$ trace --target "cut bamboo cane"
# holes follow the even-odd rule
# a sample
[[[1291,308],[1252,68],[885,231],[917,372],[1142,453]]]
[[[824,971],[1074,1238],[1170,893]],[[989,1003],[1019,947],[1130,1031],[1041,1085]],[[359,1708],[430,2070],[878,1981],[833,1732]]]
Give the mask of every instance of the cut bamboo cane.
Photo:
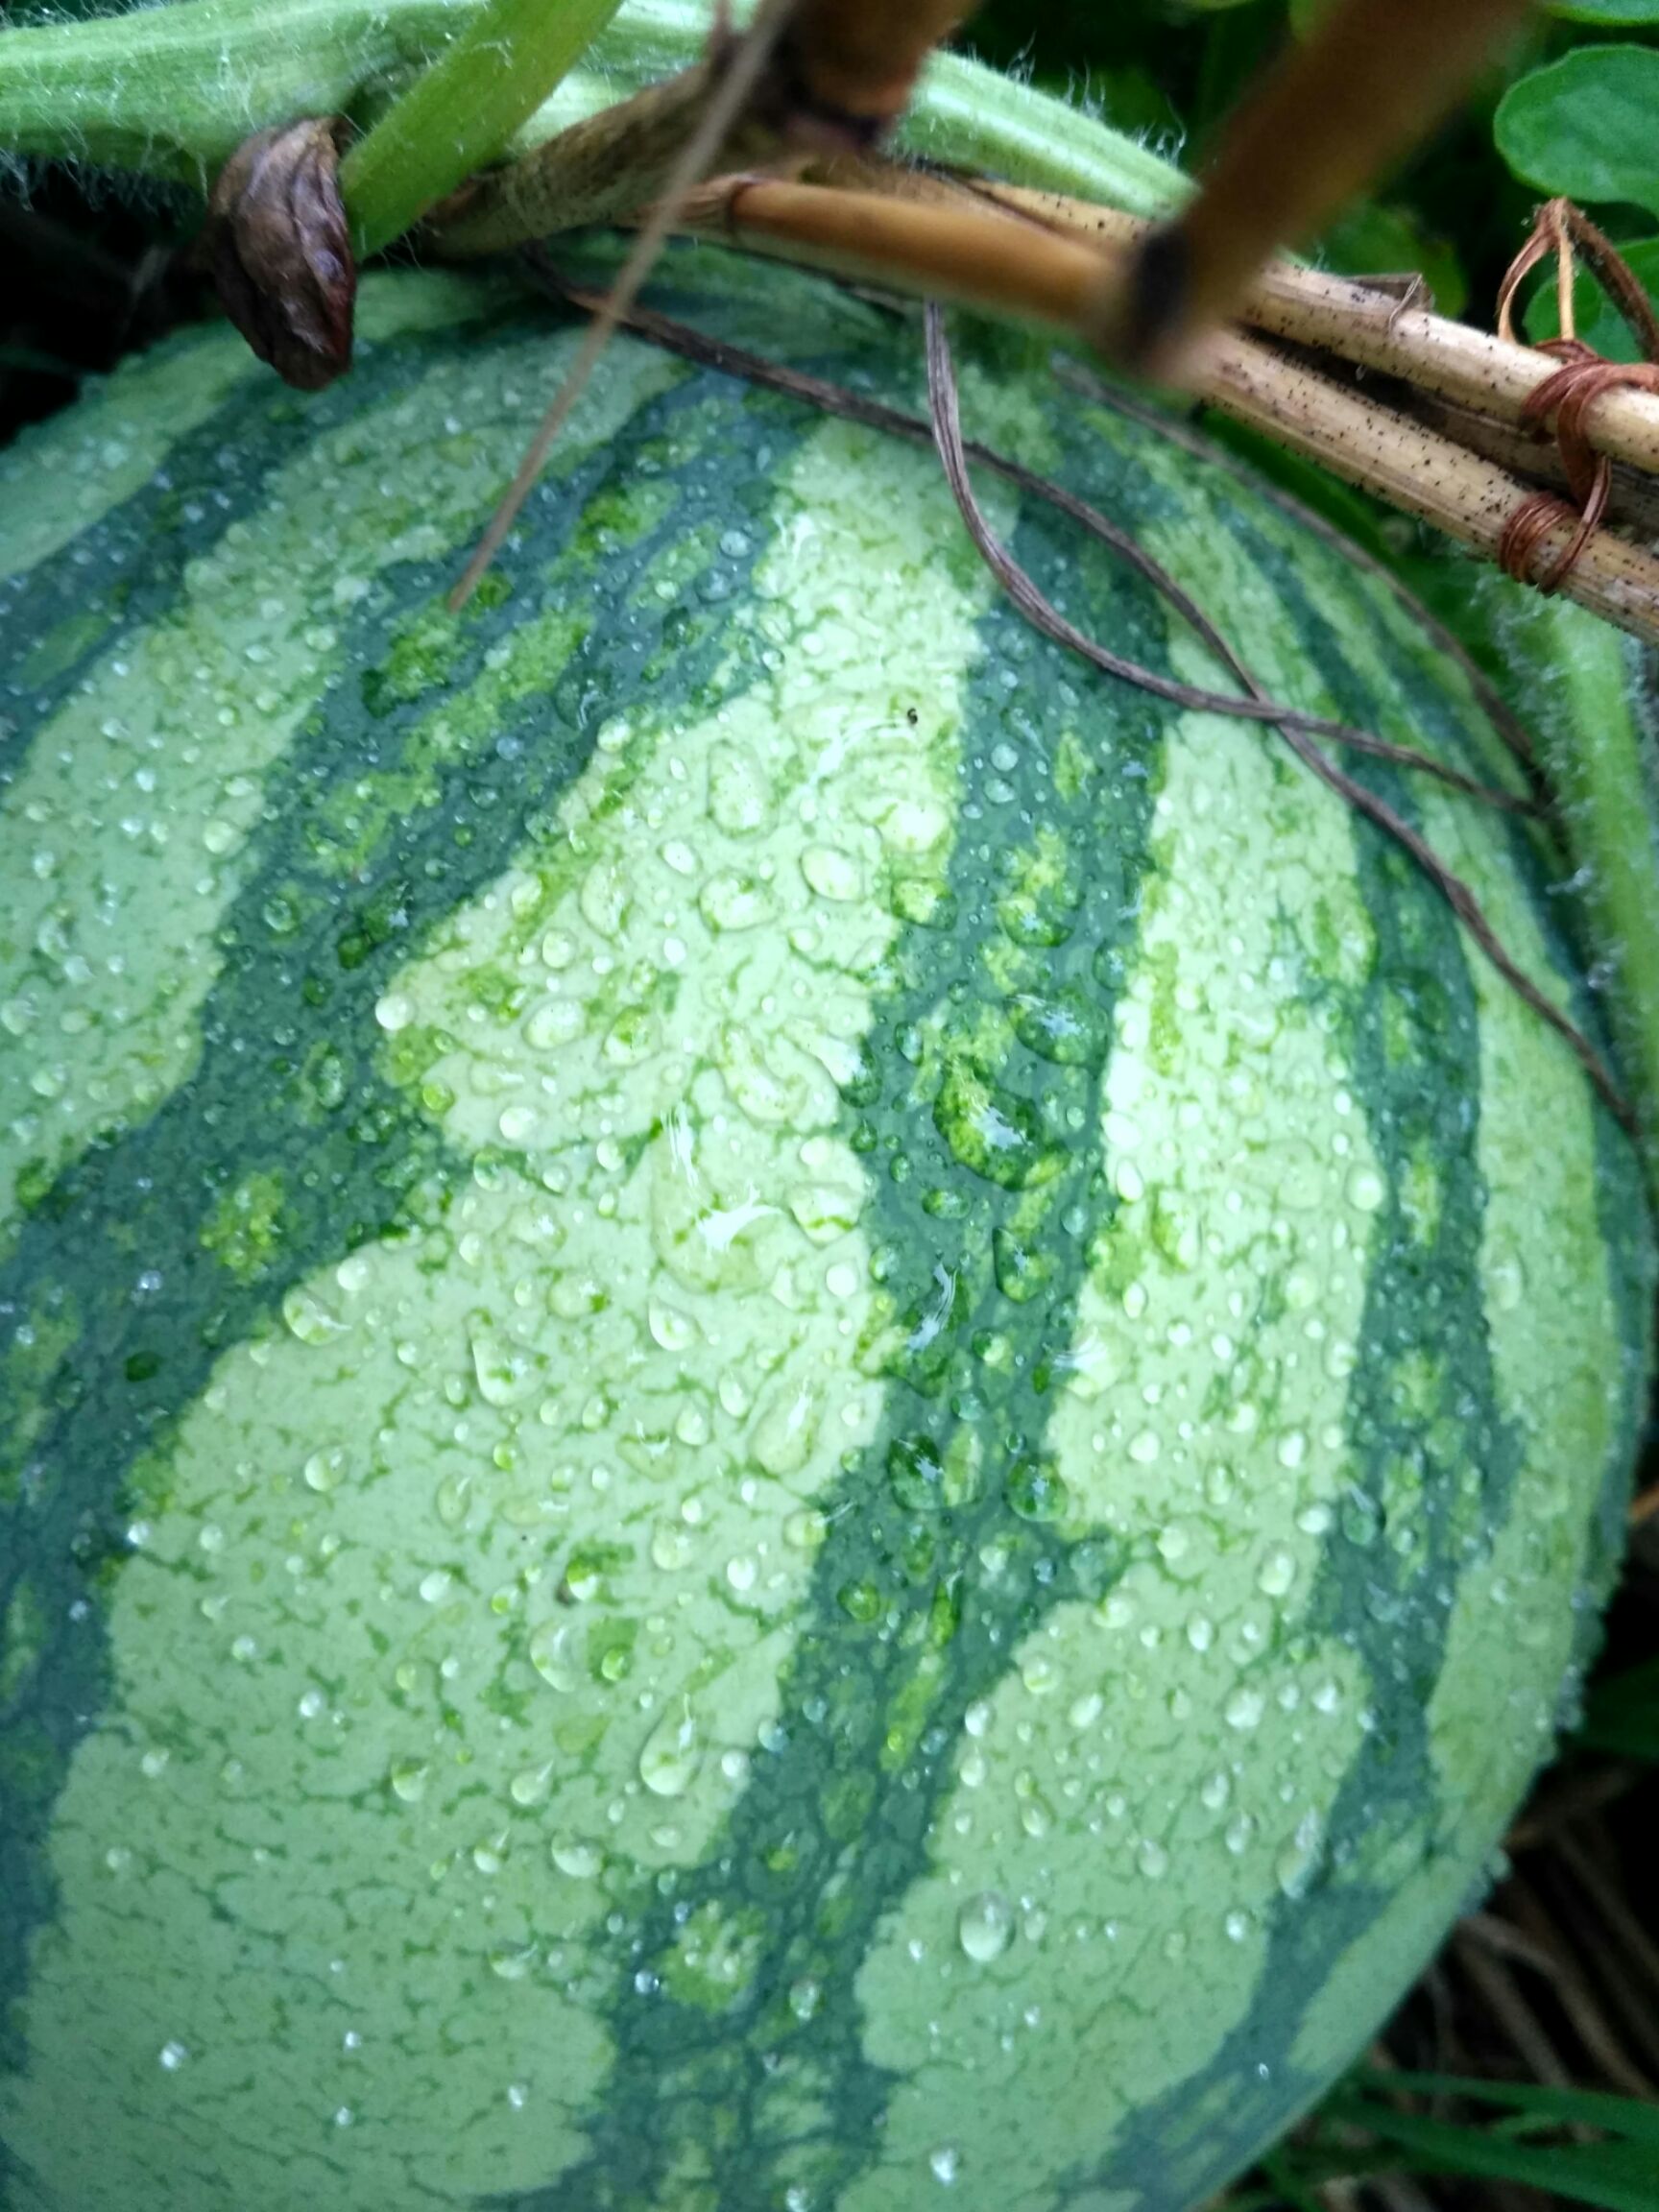
[[[834,175],[882,186],[876,191],[760,176],[718,179],[687,198],[675,227],[893,290],[986,309],[1048,327],[1074,340],[1109,320],[1142,223],[1079,203],[895,170],[892,164],[842,161]],[[1217,333],[1190,355],[1189,387],[1199,397],[1496,562],[1506,525],[1537,484],[1246,331]],[[1418,391],[1481,414],[1513,432],[1526,397],[1545,373],[1535,353],[1386,300],[1373,289],[1279,263],[1260,280],[1245,312],[1276,335],[1396,377]],[[1659,558],[1605,530],[1595,531],[1560,589],[1568,595],[1638,636],[1659,643]],[[1593,442],[1646,473],[1659,470],[1659,397],[1613,392],[1591,411]],[[435,225],[432,243],[458,259],[500,247],[496,234],[483,240],[464,216],[458,226]],[[1573,534],[1565,517],[1533,546],[1530,574],[1543,579]]]
[[[1496,464],[1414,421],[1398,411],[1353,391],[1243,334],[1231,334],[1212,349],[1204,374],[1202,397],[1227,413],[1319,464],[1334,475],[1428,522],[1496,563],[1507,520],[1532,493],[1530,487]],[[1588,608],[1649,642],[1659,642],[1659,558],[1603,529],[1593,533],[1561,590]],[[1533,552],[1532,575],[1546,575],[1574,532],[1565,517]]]
[[[1094,302],[1121,271],[1123,254],[1032,226],[964,225],[953,208],[811,184],[730,179],[706,188],[684,210],[684,228],[896,290],[994,307],[1073,334]],[[1194,359],[1191,388],[1205,401],[1495,561],[1509,518],[1536,487],[1381,401],[1338,383],[1251,334],[1233,330],[1214,338]],[[1659,557],[1599,529],[1561,588],[1564,593],[1641,637],[1659,643]],[[1533,549],[1533,574],[1545,576],[1573,533],[1564,519]]]
[[[1389,300],[1370,285],[1279,261],[1268,266],[1245,298],[1242,321],[1270,335],[1338,355],[1356,365],[1399,378],[1459,406],[1519,426],[1529,394],[1559,366],[1532,350],[1413,306]],[[1141,219],[1057,195],[991,183],[970,186],[972,197],[1079,238],[1125,250],[1144,235],[1148,226]],[[1634,390],[1614,390],[1598,399],[1587,417],[1586,430],[1592,448],[1650,474],[1659,472],[1659,396]]]
[[[862,276],[880,282],[877,255],[903,248],[915,268],[932,255],[942,297],[1091,335],[1117,321],[1125,259],[1151,228],[1143,219],[1061,195],[913,170],[876,156],[826,163],[820,172],[845,200],[931,209],[933,223],[887,225],[862,204],[839,218],[807,200],[757,199],[758,180],[747,191],[744,228],[750,244],[800,223],[804,252],[822,232],[830,254],[853,256],[856,230]],[[1527,397],[1557,366],[1527,349],[1391,299],[1366,284],[1279,261],[1266,268],[1246,296],[1241,319],[1267,335],[1327,352],[1514,428],[1523,425]],[[550,140],[532,159],[478,180],[432,217],[431,237],[445,258],[473,258],[585,223],[618,220],[637,208],[705,88],[686,80],[655,88]],[[1614,389],[1599,397],[1584,424],[1591,448],[1649,475],[1659,474],[1659,394]],[[1038,237],[1073,244],[1095,256],[1096,290],[1091,295],[1081,261],[1037,244]],[[986,217],[992,210],[1015,220],[1024,243],[1013,246]],[[722,168],[763,155],[759,138],[749,155],[729,146]],[[767,189],[807,195],[826,186],[779,180]]]
[[[1390,395],[1405,411],[1433,431],[1483,456],[1521,478],[1569,498],[1571,492],[1570,476],[1557,445],[1477,411],[1428,395],[1413,387],[1398,386]],[[1630,530],[1641,542],[1659,543],[1659,482],[1623,464],[1615,464],[1606,519]]]
[[[1505,37],[1519,32],[1531,0],[1346,0],[1319,10],[1229,118],[1196,196],[1139,253],[1127,289],[1108,303],[1115,318],[1093,334],[1112,357],[1158,380],[1190,382],[1190,354],[1214,327],[1235,318],[1254,274],[1274,252],[1310,237],[1393,161],[1422,140]]]

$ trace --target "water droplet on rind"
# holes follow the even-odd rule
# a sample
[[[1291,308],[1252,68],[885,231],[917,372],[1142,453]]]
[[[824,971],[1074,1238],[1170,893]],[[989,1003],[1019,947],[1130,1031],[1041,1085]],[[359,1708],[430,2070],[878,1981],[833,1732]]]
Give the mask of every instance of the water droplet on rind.
[[[888,1447],[887,1473],[896,1502],[906,1511],[937,1511],[944,1504],[944,1461],[933,1440],[925,1434],[897,1439]]]
[[[1065,1154],[1045,1143],[1037,1113],[1029,1101],[996,1083],[966,1059],[954,1057],[948,1061],[934,1107],[934,1124],[957,1160],[974,1173],[1002,1189],[1021,1190],[1048,1182],[1065,1167]]]
[[[1041,1057],[1062,1067],[1096,1068],[1103,1064],[1111,1041],[1106,1018],[1098,1002],[1072,987],[1062,986],[1049,993],[1021,993],[1010,1001],[1014,1028],[1022,1043]]]
[[[703,1753],[697,1727],[688,1700],[681,1698],[652,1732],[638,1755],[638,1771],[645,1788],[658,1797],[672,1798],[683,1795],[694,1781],[701,1765]]]
[[[1010,1902],[999,1891],[986,1890],[974,1895],[961,1906],[957,1917],[957,1939],[965,1955],[977,1963],[989,1963],[1001,1956],[1008,1948],[1015,1931],[1015,1914]]]

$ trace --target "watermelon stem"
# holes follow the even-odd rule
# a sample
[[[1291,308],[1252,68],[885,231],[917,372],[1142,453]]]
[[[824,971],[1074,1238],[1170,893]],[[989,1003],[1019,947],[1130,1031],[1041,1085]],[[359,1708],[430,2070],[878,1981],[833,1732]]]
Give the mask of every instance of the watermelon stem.
[[[488,0],[448,49],[347,154],[341,167],[341,185],[359,258],[385,248],[414,225],[427,208],[501,154],[523,124],[545,101],[616,13],[621,0]]]
[[[1595,953],[1602,976],[1623,1069],[1634,1096],[1649,1199],[1659,1214],[1659,831],[1651,735],[1641,728],[1634,703],[1640,692],[1639,649],[1615,630],[1561,601],[1546,601],[1514,625],[1511,643],[1540,664],[1546,709],[1539,716],[1542,764],[1556,799]]]
[[[469,40],[498,0],[176,0],[169,6],[0,31],[0,148],[23,156],[80,161],[202,188],[250,133],[303,116],[341,113],[371,126],[421,71]],[[977,169],[1151,216],[1177,206],[1190,188],[1177,168],[1088,113],[958,55],[934,54],[898,135],[902,148],[944,163]],[[709,12],[703,0],[627,0],[617,14],[597,0],[569,0],[546,30],[549,52],[568,41],[580,15],[597,16],[601,27],[580,60],[493,151],[525,152],[577,120],[696,62],[706,47]],[[434,139],[453,138],[458,108],[438,115]],[[534,19],[536,0],[518,0],[513,14]],[[384,220],[376,183],[375,227]]]

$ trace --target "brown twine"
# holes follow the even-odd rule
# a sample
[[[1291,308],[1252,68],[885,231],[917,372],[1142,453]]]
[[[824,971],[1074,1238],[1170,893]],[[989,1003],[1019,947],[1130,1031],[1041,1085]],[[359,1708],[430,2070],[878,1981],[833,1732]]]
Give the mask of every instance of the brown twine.
[[[1415,627],[1448,659],[1457,662],[1485,717],[1512,754],[1537,798],[1534,812],[1549,817],[1549,796],[1539,773],[1534,741],[1511,707],[1459,639],[1402,580],[1398,573],[1317,511],[1244,461],[1192,421],[1133,396],[1127,389],[1105,384],[1079,361],[1059,353],[1050,364],[1058,381],[1090,402],[1124,417],[1238,482],[1254,495],[1275,506],[1304,531],[1321,539],[1346,565],[1366,574],[1405,611]]]
[[[1523,423],[1540,430],[1551,413],[1555,414],[1555,440],[1573,494],[1573,504],[1551,493],[1537,493],[1522,503],[1506,520],[1498,546],[1498,562],[1515,581],[1532,584],[1544,595],[1554,595],[1567,581],[1606,513],[1613,483],[1612,460],[1591,446],[1586,421],[1588,408],[1606,392],[1625,387],[1659,392],[1659,367],[1651,363],[1622,364],[1605,360],[1579,339],[1550,340],[1536,349],[1560,357],[1564,365],[1541,380],[1523,405]],[[1572,530],[1566,544],[1535,577],[1532,571],[1534,555],[1558,525]]]
[[[1659,392],[1659,326],[1646,294],[1616,247],[1571,201],[1556,198],[1539,210],[1531,233],[1506,273],[1498,296],[1498,335],[1515,343],[1513,308],[1523,277],[1551,253],[1555,254],[1558,313],[1563,335],[1536,348],[1563,363],[1532,389],[1522,410],[1523,424],[1542,436],[1551,414],[1555,416],[1554,436],[1573,496],[1571,502],[1545,491],[1526,498],[1505,522],[1497,548],[1498,563],[1512,579],[1553,596],[1569,579],[1607,511],[1613,485],[1612,462],[1590,444],[1587,411],[1606,392],[1626,387]],[[1579,250],[1648,357],[1639,364],[1607,361],[1574,333],[1574,248]],[[1564,546],[1534,576],[1533,560],[1558,527],[1570,532]]]

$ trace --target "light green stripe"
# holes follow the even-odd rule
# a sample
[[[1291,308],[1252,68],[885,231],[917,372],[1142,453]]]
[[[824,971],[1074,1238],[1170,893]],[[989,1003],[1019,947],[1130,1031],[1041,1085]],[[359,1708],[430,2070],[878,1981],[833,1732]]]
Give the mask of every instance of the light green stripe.
[[[0,454],[0,578],[20,575],[95,525],[151,479],[179,441],[208,419],[237,386],[264,374],[238,335],[227,328],[190,340],[185,361],[174,347],[131,359],[108,380],[84,390],[72,414],[26,430]]]
[[[439,1221],[397,1245],[368,1246],[288,1294],[285,1335],[228,1354],[157,1481],[162,1501],[113,1600],[114,1709],[77,1755],[53,1835],[60,1912],[37,1951],[25,2021],[35,2066],[4,2108],[15,2147],[75,2212],[172,2212],[178,2133],[207,2144],[225,2202],[265,2203],[272,2168],[347,2212],[531,2188],[568,2166],[607,2068],[589,1948],[637,1878],[705,1857],[769,1722],[821,1528],[812,1501],[878,1423],[882,1392],[854,1358],[875,1308],[862,1166],[846,1146],[834,1074],[857,1052],[898,920],[885,900],[889,871],[944,866],[953,827],[960,690],[989,583],[951,559],[948,494],[926,460],[836,424],[816,434],[777,490],[751,622],[778,662],[769,682],[698,723],[669,697],[609,721],[549,839],[463,908],[378,1002],[387,1053],[446,1034],[449,1049],[421,1052],[417,1093],[478,1172]],[[744,1930],[691,1923],[673,1970],[678,1993],[725,2003],[744,1973]],[[63,2130],[52,2089],[93,2080],[100,2128]],[[169,2079],[157,2056],[174,2039],[190,2053]],[[270,2075],[276,2008],[284,2078]]]
[[[310,443],[267,483],[256,506],[186,571],[182,598],[164,617],[118,642],[38,733],[0,802],[0,873],[9,887],[0,949],[0,1023],[22,1046],[0,1055],[0,1213],[12,1206],[22,1169],[42,1186],[97,1133],[152,1111],[196,1064],[199,1012],[220,970],[213,935],[255,863],[267,773],[287,754],[331,683],[354,678],[341,663],[341,626],[384,572],[463,545],[511,468],[529,418],[573,341],[537,337],[492,350],[490,375],[469,375],[447,358],[377,411],[373,472],[357,462],[365,431],[354,415]],[[561,469],[604,443],[644,399],[682,373],[661,353],[628,346],[585,404]],[[454,321],[455,280],[371,283],[368,342]],[[161,420],[196,411],[202,383],[196,353],[167,358],[135,379],[140,400]],[[208,390],[222,390],[220,341],[207,340]],[[494,294],[463,293],[475,311]],[[35,462],[44,485],[57,471]]]

